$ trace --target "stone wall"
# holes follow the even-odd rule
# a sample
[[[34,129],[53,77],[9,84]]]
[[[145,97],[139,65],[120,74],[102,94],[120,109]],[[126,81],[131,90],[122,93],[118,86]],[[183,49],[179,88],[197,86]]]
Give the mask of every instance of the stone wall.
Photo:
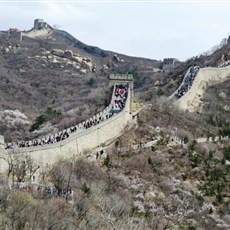
[[[18,153],[24,153],[28,154],[43,168],[53,164],[60,158],[69,158],[73,156],[80,156],[84,154],[89,150],[99,147],[100,148],[102,144],[112,140],[120,135],[126,126],[132,118],[130,111],[130,88],[128,94],[128,95],[125,107],[121,112],[102,122],[95,126],[85,129],[80,132],[74,133],[70,135],[70,137],[62,141],[49,145],[29,147],[9,149],[6,150],[2,149],[1,153],[2,157],[11,152]],[[7,165],[4,163],[0,169],[2,171],[6,170]],[[4,146],[4,140],[2,137],[2,143]]]
[[[184,96],[179,99],[176,103],[179,107],[185,110],[188,109],[189,111],[193,111],[193,107],[196,105],[197,107],[200,100],[198,99],[202,98],[204,91],[208,85],[218,83],[227,79],[227,77],[230,77],[230,66],[226,67],[221,68],[217,68],[209,67],[200,69],[193,83],[191,88]]]
[[[108,120],[103,122],[97,126],[84,131],[80,134],[68,138],[63,141],[50,145],[46,145],[42,147],[34,147],[17,149],[21,152],[25,152],[31,155],[34,160],[42,167],[45,167],[54,163],[60,158],[69,158],[73,156],[80,156],[84,154],[87,150],[95,148],[100,147],[102,143],[106,143],[106,142],[119,136],[128,122],[129,118],[128,114],[124,111]]]
[[[176,90],[176,91],[172,93],[169,97],[171,99],[175,96],[182,87],[184,84],[185,80],[190,72],[190,70],[191,66],[187,71],[183,79],[183,80],[180,85]]]
[[[18,31],[14,29],[10,29],[9,32],[9,38],[11,42],[17,42],[17,43],[22,41],[22,32],[20,31]]]
[[[33,30],[29,32],[22,32],[22,36],[26,36],[32,38],[40,37],[49,35],[50,31],[47,29],[42,29],[40,30]]]

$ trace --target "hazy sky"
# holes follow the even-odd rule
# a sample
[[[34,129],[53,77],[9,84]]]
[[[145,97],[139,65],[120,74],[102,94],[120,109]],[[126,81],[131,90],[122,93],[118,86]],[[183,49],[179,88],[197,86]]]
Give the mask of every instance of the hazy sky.
[[[103,49],[114,51],[133,56],[138,56],[161,60],[165,57],[175,57],[182,60],[198,55],[216,45],[229,35],[230,29],[230,1],[175,1],[171,0],[165,1],[121,1],[117,0],[109,1],[79,1],[75,0],[69,1],[52,1],[44,0],[26,1],[0,0],[0,30],[6,30],[10,28],[17,28],[23,30],[28,30],[32,28],[34,19],[39,18],[43,19],[52,26],[57,25],[63,30],[67,31],[86,44],[97,46]]]

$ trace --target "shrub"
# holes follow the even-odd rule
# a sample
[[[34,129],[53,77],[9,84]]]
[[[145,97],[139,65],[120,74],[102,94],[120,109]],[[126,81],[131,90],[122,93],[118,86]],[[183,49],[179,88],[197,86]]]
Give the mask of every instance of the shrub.
[[[91,193],[91,189],[84,183],[82,187],[82,190],[85,194],[90,195]]]
[[[143,126],[144,125],[144,121],[142,119],[138,118],[137,121],[139,127]]]
[[[35,121],[35,123],[33,123],[30,129],[31,132],[39,128],[46,120],[46,116],[42,114],[43,115],[38,116]]]
[[[93,86],[95,82],[94,78],[90,78],[87,82],[87,85],[91,87]]]
[[[53,109],[50,107],[48,107],[45,113],[45,114],[47,118],[47,120],[52,119],[58,117],[62,115],[61,111],[56,111],[58,110]]]
[[[35,82],[32,82],[31,85],[33,88],[38,88],[39,87],[39,83]]]
[[[186,145],[189,141],[189,140],[188,136],[185,136],[184,138],[184,142]]]
[[[104,160],[103,165],[107,167],[109,167],[111,162],[110,163],[110,158],[108,154]]]
[[[149,155],[148,162],[148,163],[153,171],[155,171],[155,168],[154,163],[151,157]]]
[[[164,91],[160,88],[159,90],[158,88],[157,95],[160,96],[164,95]]]
[[[195,193],[195,197],[199,205],[202,206],[204,202],[204,200],[203,196],[197,193]]]
[[[30,129],[31,132],[37,129],[44,123],[47,121],[57,117],[60,117],[62,115],[61,112],[51,108],[52,107],[48,107],[46,111],[45,110],[45,114],[42,114],[37,117],[35,121],[32,125]]]
[[[224,147],[223,153],[224,157],[226,160],[230,161],[230,146],[225,148]]]
[[[219,192],[216,196],[216,200],[218,203],[222,203],[223,201],[223,197]]]

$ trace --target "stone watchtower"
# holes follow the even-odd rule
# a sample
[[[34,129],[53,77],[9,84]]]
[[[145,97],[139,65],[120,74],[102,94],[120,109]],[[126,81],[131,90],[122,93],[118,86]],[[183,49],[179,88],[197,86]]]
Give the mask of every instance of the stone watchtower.
[[[163,65],[162,70],[166,71],[170,71],[174,69],[175,65],[175,62],[178,61],[177,59],[173,58],[165,58],[163,61]]]
[[[10,28],[8,32],[8,34],[10,41],[14,42],[18,42],[17,43],[22,41],[22,33],[19,29],[15,28]]]
[[[134,103],[134,92],[133,79],[133,75],[131,74],[111,74],[109,78],[111,83],[113,84],[116,83],[128,83],[130,88],[130,105],[133,101]]]
[[[35,19],[34,22],[34,28],[32,29],[36,30],[47,29],[48,28],[48,24],[46,22],[45,23],[43,19]]]

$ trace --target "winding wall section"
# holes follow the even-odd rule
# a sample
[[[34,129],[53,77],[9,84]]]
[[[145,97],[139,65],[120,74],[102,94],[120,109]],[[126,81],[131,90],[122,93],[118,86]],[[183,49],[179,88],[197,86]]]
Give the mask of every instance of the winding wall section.
[[[205,68],[201,68],[197,74],[196,78],[194,80],[192,85],[190,89],[185,95],[175,102],[176,106],[177,105],[184,110],[188,110],[192,112],[194,111],[197,106],[201,103],[201,99],[203,95],[204,91],[207,87],[209,85],[216,84],[214,83],[219,83],[225,80],[229,77],[230,77],[230,66],[219,68],[209,67]]]
[[[0,171],[5,171],[8,166],[5,161],[1,159],[5,157],[11,152],[20,153],[24,153],[28,154],[43,168],[56,162],[60,158],[69,158],[73,156],[79,156],[87,152],[87,150],[99,147],[100,148],[102,144],[107,142],[119,136],[129,122],[132,118],[132,115],[130,113],[130,95],[131,95],[129,86],[125,106],[122,111],[105,120],[98,124],[87,129],[82,129],[77,132],[72,134],[66,139],[62,141],[56,143],[39,146],[9,149],[5,149],[4,139],[1,135],[0,138]]]

